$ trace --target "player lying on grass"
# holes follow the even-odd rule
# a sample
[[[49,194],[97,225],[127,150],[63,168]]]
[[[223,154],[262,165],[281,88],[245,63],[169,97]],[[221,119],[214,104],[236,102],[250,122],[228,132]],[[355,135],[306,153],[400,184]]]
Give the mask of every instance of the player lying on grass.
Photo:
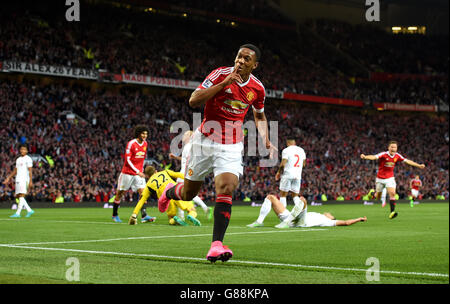
[[[275,226],[276,228],[307,227],[314,227],[318,226],[323,227],[344,226],[348,226],[363,221],[364,223],[367,219],[366,217],[362,217],[354,219],[344,220],[338,220],[330,213],[326,212],[322,214],[320,213],[307,211],[307,201],[302,195],[300,198],[300,203],[295,205],[290,213],[275,195],[269,195],[265,198],[265,202],[270,202],[272,208],[279,218],[281,223]],[[263,227],[264,224],[254,225],[254,223],[246,226],[252,228],[259,227]]]
[[[146,186],[143,191],[142,195],[129,220],[129,225],[135,225],[137,222],[137,215],[142,207],[149,197],[151,197],[157,200],[165,189],[168,184],[175,184],[174,179],[180,178],[184,178],[183,174],[179,172],[175,172],[171,170],[156,171],[156,169],[152,166],[147,166],[144,171],[145,176],[148,180]],[[183,220],[176,216],[177,207],[188,212],[187,220],[196,226],[200,226],[201,224],[197,218],[197,214],[193,205],[192,202],[170,200],[169,207],[167,213],[169,217],[169,223],[183,225],[187,224]]]

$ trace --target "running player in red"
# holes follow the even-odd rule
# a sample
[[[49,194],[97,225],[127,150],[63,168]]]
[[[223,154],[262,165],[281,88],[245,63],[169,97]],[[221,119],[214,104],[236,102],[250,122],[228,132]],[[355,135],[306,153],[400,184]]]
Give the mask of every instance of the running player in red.
[[[411,197],[410,206],[413,207],[414,207],[414,202],[419,196],[419,190],[421,186],[422,188],[422,183],[419,175],[416,175],[414,180],[413,178],[410,183],[411,193]]]
[[[239,183],[239,178],[243,173],[242,157],[243,145],[242,125],[247,111],[252,108],[256,126],[266,148],[272,157],[276,149],[269,140],[267,121],[264,111],[265,92],[264,85],[251,73],[258,67],[260,56],[260,51],[255,45],[245,44],[239,48],[233,67],[221,67],[211,72],[192,94],[189,100],[189,105],[194,108],[204,106],[204,119],[201,125],[194,133],[191,140],[192,144],[188,157],[184,184],[168,185],[158,201],[160,210],[166,210],[170,199],[190,201],[198,194],[206,176],[213,172],[214,176],[216,195],[216,202],[214,210],[214,220],[212,241],[210,249],[206,257],[211,262],[218,260],[226,261],[232,257],[232,251],[222,243],[230,220],[232,203],[232,195]]]
[[[396,163],[403,162],[407,164],[421,169],[425,168],[425,164],[419,164],[411,160],[405,158],[399,154],[397,152],[398,145],[396,141],[390,141],[388,145],[388,151],[384,152],[374,155],[367,155],[361,154],[360,157],[367,160],[378,160],[379,167],[376,179],[376,199],[380,199],[383,189],[386,188],[390,199],[390,208],[391,212],[389,216],[390,220],[394,218],[399,214],[395,210],[396,202],[395,198],[396,190],[396,184],[394,176],[394,168]]]
[[[138,191],[140,196],[141,195],[146,183],[143,168],[147,152],[147,144],[146,140],[149,132],[147,127],[144,125],[137,125],[134,130],[134,134],[135,138],[129,141],[126,146],[126,152],[124,156],[124,163],[118,179],[117,192],[114,200],[113,209],[113,214],[112,219],[116,222],[122,222],[118,215],[118,210],[120,202],[125,192],[131,188],[133,192]],[[147,215],[145,208],[141,208],[141,213],[142,217],[141,222],[151,222],[156,219]]]

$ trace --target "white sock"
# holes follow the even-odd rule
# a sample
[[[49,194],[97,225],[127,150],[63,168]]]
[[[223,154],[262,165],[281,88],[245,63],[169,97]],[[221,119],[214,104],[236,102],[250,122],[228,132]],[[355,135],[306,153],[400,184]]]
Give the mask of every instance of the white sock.
[[[19,201],[16,212],[17,215],[20,215],[22,208],[23,210],[24,205],[23,200],[22,202],[21,198],[19,198]]]
[[[272,204],[270,200],[266,198],[263,203],[261,207],[259,216],[257,220],[255,221],[258,222],[260,224],[262,224],[264,221],[265,217],[269,214],[271,210]]]
[[[299,199],[301,198],[297,197],[294,197],[294,203],[296,202],[296,198],[297,198],[299,202],[297,202],[287,218],[285,220],[286,223],[289,223],[302,214],[302,212],[304,212],[303,208],[304,206],[304,202]]]
[[[306,208],[302,210],[302,211],[298,216],[297,226],[299,226],[304,225],[305,221],[305,216],[307,213],[307,206]]]
[[[182,209],[178,208],[177,209],[177,215],[180,219],[184,220],[185,219],[184,216],[184,211]]]
[[[295,196],[293,199],[295,205],[299,205],[303,210],[304,203],[301,201],[299,196]]]
[[[193,202],[197,205],[201,207],[204,211],[204,212],[208,212],[208,207],[199,196],[197,196],[193,198]]]
[[[31,210],[31,209],[27,203],[24,197],[20,197],[19,200],[20,204],[21,202],[23,206],[27,211],[28,212],[32,211]]]
[[[385,187],[382,192],[381,199],[381,200],[383,204],[386,202],[386,197],[387,191]]]
[[[285,208],[287,205],[287,198],[285,197],[280,197],[280,201],[283,205]]]
[[[283,212],[278,215],[281,221],[281,218],[286,217],[284,221],[282,222],[284,222],[288,223],[287,222],[288,217],[289,219],[290,213],[286,208]]]

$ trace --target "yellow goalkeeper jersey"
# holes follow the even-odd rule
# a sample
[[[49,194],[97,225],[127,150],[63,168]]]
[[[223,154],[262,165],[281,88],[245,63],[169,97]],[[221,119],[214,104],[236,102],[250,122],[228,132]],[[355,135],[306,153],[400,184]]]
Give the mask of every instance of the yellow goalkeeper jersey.
[[[142,195],[133,213],[136,214],[141,209],[143,204],[147,201],[150,196],[157,200],[160,197],[168,183],[176,184],[175,180],[178,178],[184,179],[184,174],[180,172],[176,172],[171,170],[163,170],[165,171],[160,171],[153,174],[149,179],[142,193]]]

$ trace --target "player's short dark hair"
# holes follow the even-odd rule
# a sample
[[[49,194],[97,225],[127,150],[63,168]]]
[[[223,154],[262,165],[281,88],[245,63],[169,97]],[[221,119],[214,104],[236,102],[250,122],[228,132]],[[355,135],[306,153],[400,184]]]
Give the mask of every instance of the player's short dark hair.
[[[18,148],[19,150],[23,147],[27,149],[28,151],[28,146],[25,144],[19,144]]]
[[[156,169],[152,166],[147,166],[144,170],[144,174],[148,176],[149,177],[151,177],[156,171]]]
[[[245,45],[241,45],[239,49],[246,48],[250,49],[254,51],[256,56],[256,59],[258,62],[261,56],[261,50],[260,52],[259,48],[252,44],[243,44]]]
[[[134,134],[135,138],[138,138],[142,132],[148,131],[146,132],[149,133],[149,130],[147,126],[143,125],[137,125],[134,129]]]

